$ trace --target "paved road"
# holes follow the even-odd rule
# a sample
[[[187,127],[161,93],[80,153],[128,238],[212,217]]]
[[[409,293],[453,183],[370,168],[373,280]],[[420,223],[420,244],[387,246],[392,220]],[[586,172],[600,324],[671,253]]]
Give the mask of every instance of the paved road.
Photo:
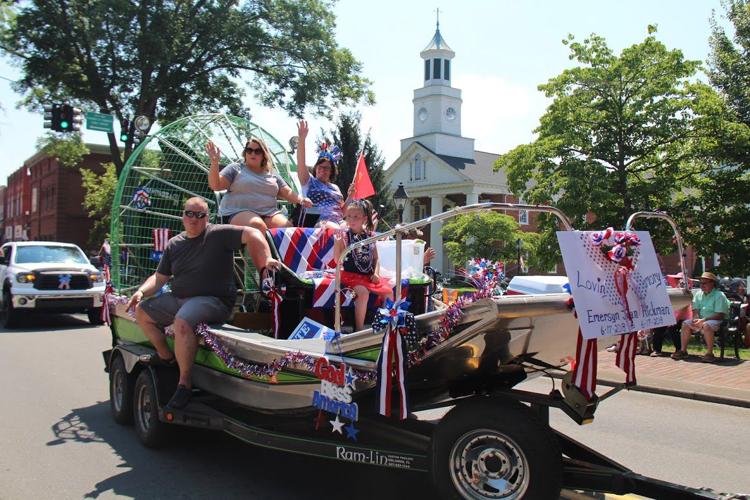
[[[109,345],[108,329],[88,326],[82,316],[60,316],[33,321],[16,331],[0,331],[0,451],[0,499],[155,498],[331,498],[409,498],[433,496],[427,475],[365,467],[275,452],[245,445],[225,435],[190,431],[181,433],[179,442],[167,450],[149,451],[138,443],[132,429],[115,425],[109,416],[107,382],[100,353]],[[595,423],[582,429],[553,411],[554,425],[642,473],[695,486],[708,486],[721,490],[750,491],[750,480],[746,475],[750,410],[639,393],[627,393],[603,403]],[[533,386],[546,390],[546,382],[533,382]],[[714,434],[711,438],[700,433],[707,427]]]

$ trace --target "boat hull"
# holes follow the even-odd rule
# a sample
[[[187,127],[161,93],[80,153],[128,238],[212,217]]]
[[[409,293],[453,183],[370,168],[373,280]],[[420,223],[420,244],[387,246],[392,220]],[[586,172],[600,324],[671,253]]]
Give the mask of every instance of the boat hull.
[[[460,321],[450,337],[429,351],[419,363],[410,369],[408,381],[409,391],[435,395],[448,392],[465,381],[480,378],[502,379],[506,373],[511,383],[542,374],[544,368],[566,368],[574,357],[579,323],[568,305],[568,294],[551,294],[530,296],[506,296],[478,301],[465,307]],[[195,385],[244,406],[263,411],[311,411],[314,392],[320,389],[320,382],[311,371],[309,362],[303,366],[291,363],[274,378],[256,377],[244,378],[240,372],[228,368],[217,355],[203,347],[196,358]],[[254,363],[265,364],[281,359],[289,352],[299,353],[309,359],[325,358],[330,361],[342,361],[355,369],[374,372],[382,338],[370,330],[344,336],[339,346],[328,353],[323,339],[279,340],[229,326],[210,330],[233,355]],[[119,306],[113,331],[119,342],[143,344],[149,343],[132,319]],[[444,311],[436,311],[417,316],[417,331],[423,334],[439,327]],[[692,295],[681,289],[668,289],[675,312],[689,307]],[[355,382],[355,400],[374,386],[373,380]],[[598,343],[600,349],[612,344],[617,337],[601,337]]]

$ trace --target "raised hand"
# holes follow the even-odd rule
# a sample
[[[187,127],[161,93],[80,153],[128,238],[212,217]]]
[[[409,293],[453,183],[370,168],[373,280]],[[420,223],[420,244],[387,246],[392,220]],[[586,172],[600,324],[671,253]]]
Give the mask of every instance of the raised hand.
[[[206,150],[208,154],[211,161],[212,165],[219,165],[221,157],[221,152],[219,148],[213,142],[209,140],[206,146]]]
[[[300,120],[298,123],[298,138],[300,143],[304,142],[308,133],[309,129],[308,125],[306,121],[307,120]]]

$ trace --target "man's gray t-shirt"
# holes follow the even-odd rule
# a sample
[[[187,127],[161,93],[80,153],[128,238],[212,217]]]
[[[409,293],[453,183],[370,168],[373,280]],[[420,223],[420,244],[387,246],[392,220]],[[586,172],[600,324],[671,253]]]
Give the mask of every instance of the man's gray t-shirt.
[[[172,293],[179,298],[198,296],[214,296],[220,298],[230,306],[234,303],[236,291],[233,274],[233,252],[241,248],[243,228],[237,226],[208,224],[204,232],[194,238],[189,238],[184,231],[170,239],[159,263],[157,272],[164,275],[173,276]]]
[[[279,212],[277,201],[278,191],[288,185],[276,172],[257,174],[241,163],[234,163],[225,167],[220,171],[220,175],[229,181],[230,185],[219,206],[219,214],[224,217],[232,216],[243,211],[251,211],[261,216],[272,216]]]

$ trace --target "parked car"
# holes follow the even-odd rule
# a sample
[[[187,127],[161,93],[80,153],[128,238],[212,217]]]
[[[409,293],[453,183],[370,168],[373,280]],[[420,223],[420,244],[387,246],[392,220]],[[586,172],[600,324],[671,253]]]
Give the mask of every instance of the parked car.
[[[0,325],[7,328],[15,326],[21,314],[28,312],[87,313],[91,324],[101,324],[101,310],[105,285],[103,274],[92,265],[82,250],[75,244],[55,242],[34,241],[32,242],[8,242],[1,247],[0,266],[0,283],[2,283],[2,301],[0,309]]]
[[[505,294],[512,295],[537,295],[544,294],[567,293],[564,287],[568,282],[567,276],[531,275],[519,275],[514,277],[510,280]]]

